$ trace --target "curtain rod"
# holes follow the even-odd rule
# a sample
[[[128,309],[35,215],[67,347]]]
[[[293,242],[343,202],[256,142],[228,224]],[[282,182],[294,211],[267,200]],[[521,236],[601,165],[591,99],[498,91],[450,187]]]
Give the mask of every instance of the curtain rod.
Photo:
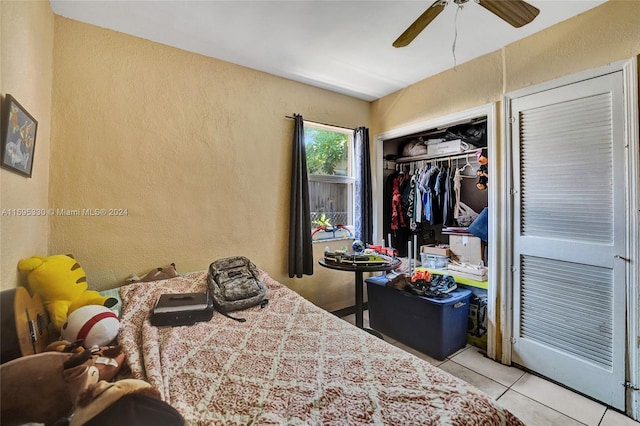
[[[347,127],[337,125],[320,122],[309,120],[303,119],[303,120],[311,123],[323,125],[327,126],[340,128],[352,131],[356,129]],[[290,116],[285,116],[285,118],[290,119],[294,119],[294,117]]]

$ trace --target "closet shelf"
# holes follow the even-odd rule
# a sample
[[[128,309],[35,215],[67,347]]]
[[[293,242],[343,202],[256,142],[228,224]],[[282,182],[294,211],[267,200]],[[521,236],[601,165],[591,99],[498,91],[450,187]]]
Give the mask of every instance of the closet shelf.
[[[475,154],[480,148],[473,148],[475,149],[465,151],[458,153],[453,153],[432,155],[428,155],[428,154],[409,157],[400,157],[395,160],[396,163],[405,163],[418,161],[425,160],[436,160],[440,159],[451,160],[458,159],[467,158]]]

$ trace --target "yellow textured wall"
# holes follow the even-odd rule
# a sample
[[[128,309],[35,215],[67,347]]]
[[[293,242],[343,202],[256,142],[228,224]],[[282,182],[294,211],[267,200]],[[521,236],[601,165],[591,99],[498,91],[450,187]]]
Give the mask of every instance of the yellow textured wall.
[[[640,54],[640,0],[611,0],[602,5],[555,26],[548,30],[533,35],[511,45],[505,49],[505,65],[506,71],[505,88],[507,92],[581,71],[599,67],[615,61],[631,58]]]
[[[117,286],[131,273],[143,273],[156,266],[175,261],[179,272],[206,269],[211,261],[224,256],[246,255],[278,280],[291,286],[313,301],[331,310],[347,306],[344,295],[353,294],[352,275],[333,271],[316,271],[315,276],[289,280],[287,272],[288,220],[293,121],[284,117],[298,112],[308,119],[350,127],[369,125],[369,103],[249,69],[57,16],[55,26],[50,207],[79,212],[80,216],[55,215],[51,220],[50,254],[73,253],[86,270],[91,287],[101,289]],[[124,216],[84,216],[81,209],[127,209]]]
[[[0,284],[2,289],[14,287],[20,282],[16,264],[20,259],[38,253],[47,253],[49,225],[47,216],[34,217],[16,216],[14,209],[41,209],[47,207],[49,194],[49,153],[50,149],[53,36],[54,16],[47,1],[1,1],[0,6],[0,89],[3,116],[5,95],[10,94],[38,121],[32,177],[28,178],[4,169],[0,169],[0,207],[4,212],[0,217],[0,246],[1,269]]]
[[[371,136],[401,127],[458,112],[466,109],[496,101],[500,98],[502,91],[502,54],[498,51],[483,56],[475,60],[459,65],[454,69],[448,70],[372,102],[372,119]]]

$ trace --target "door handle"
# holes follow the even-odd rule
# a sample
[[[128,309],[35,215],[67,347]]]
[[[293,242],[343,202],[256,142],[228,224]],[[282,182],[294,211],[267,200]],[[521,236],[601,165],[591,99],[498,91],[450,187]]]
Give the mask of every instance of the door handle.
[[[620,259],[625,261],[628,262],[631,260],[620,255],[614,255],[614,259]]]

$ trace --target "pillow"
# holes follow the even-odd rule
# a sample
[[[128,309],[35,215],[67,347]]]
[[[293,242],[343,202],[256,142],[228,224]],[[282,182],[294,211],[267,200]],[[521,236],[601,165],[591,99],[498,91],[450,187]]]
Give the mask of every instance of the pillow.
[[[115,288],[101,291],[99,291],[100,294],[106,297],[114,298],[117,302],[115,305],[110,308],[117,316],[119,319],[121,315],[122,305],[122,301],[120,296],[119,287]]]

